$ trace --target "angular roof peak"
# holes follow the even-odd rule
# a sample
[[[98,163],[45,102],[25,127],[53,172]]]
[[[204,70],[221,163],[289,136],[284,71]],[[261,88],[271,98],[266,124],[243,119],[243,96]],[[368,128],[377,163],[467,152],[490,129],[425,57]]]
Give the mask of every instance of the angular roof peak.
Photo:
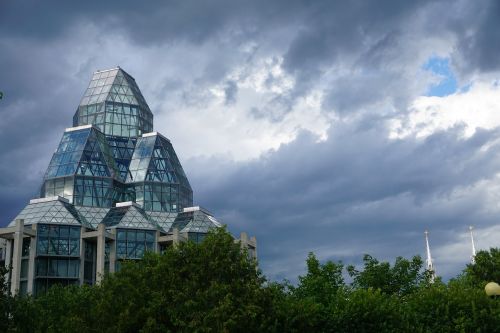
[[[107,227],[133,228],[136,229],[162,230],[146,213],[139,205],[135,204],[128,204],[123,203],[123,205],[118,205],[110,209],[102,221]]]
[[[108,135],[128,137],[136,137],[153,130],[153,115],[138,86],[134,78],[120,67],[110,69],[100,70],[94,72],[73,119],[73,126],[78,126],[92,124]]]
[[[8,226],[13,226],[16,219],[23,219],[26,225],[42,223],[40,224],[62,224],[66,225],[70,224],[81,225],[87,228],[92,228],[92,225],[87,221],[85,217],[76,210],[73,205],[72,205],[62,198],[55,196],[57,197],[46,198],[42,198],[30,201],[30,202],[17,216]]]

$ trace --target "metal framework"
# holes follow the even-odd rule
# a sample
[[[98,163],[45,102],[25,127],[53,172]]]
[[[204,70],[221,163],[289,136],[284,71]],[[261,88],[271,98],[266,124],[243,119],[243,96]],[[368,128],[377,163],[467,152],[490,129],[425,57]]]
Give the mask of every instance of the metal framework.
[[[8,279],[13,293],[41,293],[54,284],[97,284],[105,273],[119,270],[122,260],[138,260],[148,251],[160,251],[183,240],[200,242],[211,229],[221,227],[221,223],[207,210],[193,206],[193,194],[189,181],[169,139],[153,130],[153,115],[133,77],[119,67],[95,72],[73,118],[73,127],[66,129],[44,175],[39,198],[33,199],[6,228],[0,228],[1,262],[14,267]],[[239,241],[252,257],[256,258],[256,240],[243,233]]]

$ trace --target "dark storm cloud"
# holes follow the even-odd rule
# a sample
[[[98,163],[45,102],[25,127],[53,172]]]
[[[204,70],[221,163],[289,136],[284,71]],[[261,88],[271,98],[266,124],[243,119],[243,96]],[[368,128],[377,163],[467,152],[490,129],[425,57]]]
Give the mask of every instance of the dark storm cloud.
[[[234,35],[244,39],[258,35],[268,35],[273,33],[272,29],[282,26],[288,26],[298,31],[286,53],[285,67],[292,71],[297,71],[307,76],[312,75],[325,64],[333,62],[339,57],[351,55],[362,49],[365,42],[372,43],[383,39],[388,35],[401,33],[401,29],[413,29],[431,31],[438,35],[447,30],[454,31],[461,40],[459,50],[470,56],[472,61],[482,69],[497,68],[494,55],[500,46],[499,24],[500,5],[494,1],[481,0],[471,5],[463,5],[468,2],[422,0],[409,2],[393,1],[318,1],[312,2],[296,1],[229,1],[225,0],[203,1],[149,1],[141,4],[134,1],[107,2],[97,1],[74,2],[62,1],[43,1],[4,1],[0,6],[0,35],[18,38],[32,38],[42,40],[56,39],[69,32],[73,25],[88,22],[100,27],[102,32],[121,31],[137,43],[148,43],[159,44],[169,41],[185,39],[195,42],[201,42],[228,30]],[[432,21],[422,20],[425,27],[407,26],[421,14],[430,17]],[[448,17],[443,11],[448,11]]]
[[[64,61],[54,61],[53,51],[61,50],[61,46],[53,46],[40,42],[28,43],[24,41],[0,40],[0,89],[4,94],[0,104],[0,155],[2,159],[0,163],[0,213],[0,226],[8,223],[31,198],[37,197],[45,169],[55,149],[65,127],[71,127],[72,119],[90,72],[79,73],[78,69]]]
[[[130,0],[126,1],[114,2],[91,1],[71,3],[66,1],[51,1],[47,2],[29,1],[21,3],[13,1],[3,3],[0,19],[0,29],[5,35],[22,37],[48,39],[57,38],[67,32],[67,28],[77,23],[90,22],[103,28],[103,32],[111,30],[120,30],[131,37],[136,43],[161,43],[169,40],[186,39],[196,42],[200,42],[226,28],[228,24],[233,23],[246,31],[234,31],[234,33],[250,33],[255,30],[258,23],[268,20],[276,16],[281,17],[280,13],[288,8],[297,6],[302,7],[297,1],[290,2],[290,6],[282,7],[283,3],[275,2],[258,1],[254,2],[217,0],[213,1],[150,1],[143,3]]]
[[[482,214],[483,198],[468,198],[465,202],[453,196],[454,191],[472,186],[482,180],[493,178],[500,167],[500,145],[497,141],[500,136],[500,129],[479,131],[469,139],[463,139],[462,128],[458,127],[434,134],[425,139],[410,138],[399,140],[388,140],[383,123],[372,122],[373,126],[369,128],[355,124],[339,124],[330,129],[328,141],[319,143],[305,132],[294,141],[254,161],[244,163],[222,162],[215,158],[189,161],[188,165],[193,171],[191,175],[192,183],[197,190],[196,201],[213,209],[235,231],[248,231],[257,235],[263,267],[277,276],[281,272],[272,267],[284,257],[298,255],[293,268],[283,269],[282,276],[293,276],[301,266],[308,251],[317,251],[325,258],[324,251],[330,259],[360,260],[361,254],[369,252],[384,258],[392,258],[396,247],[399,255],[412,255],[422,253],[422,231],[431,227],[435,243],[442,243],[450,237],[449,230],[473,224],[491,223],[496,217]]]
[[[92,71],[122,61],[134,66],[134,77],[143,76],[141,83],[155,80],[143,73],[147,62],[156,61],[158,69],[183,66],[182,70],[147,90],[141,85],[145,97],[153,95],[157,101],[174,99],[176,95],[183,96],[175,109],[204,105],[207,87],[223,86],[226,106],[234,106],[242,94],[237,81],[225,76],[235,68],[250,64],[261,56],[284,60],[282,67],[296,81],[292,91],[276,95],[268,105],[247,107],[253,117],[279,123],[295,106],[298,98],[317,88],[324,93],[323,110],[345,116],[371,108],[383,114],[388,108],[404,113],[407,102],[428,87],[414,75],[427,57],[433,54],[433,38],[448,43],[444,48],[462,74],[496,71],[499,62],[495,60],[500,48],[499,5],[494,1],[355,1],[218,1],[43,1],[0,1],[0,89],[6,94],[0,104],[0,214],[0,224],[6,224],[37,192],[42,176],[64,128],[71,126],[71,119]],[[435,243],[451,239],[448,230],[463,225],[491,226],[497,218],[485,208],[482,196],[455,198],[454,192],[492,178],[499,168],[498,129],[489,131],[479,130],[470,139],[462,139],[460,127],[436,133],[425,139],[388,140],[385,119],[370,114],[358,121],[333,123],[326,141],[319,143],[305,132],[292,142],[249,162],[224,161],[216,156],[190,160],[186,165],[198,202],[212,210],[235,231],[244,230],[258,235],[261,264],[276,277],[292,277],[302,265],[307,252],[313,250],[328,258],[357,261],[365,251],[388,259],[396,255],[414,255],[421,247],[421,230],[433,226]],[[197,58],[189,58],[179,51],[177,60],[165,60],[167,53],[186,43]],[[249,53],[240,57],[239,49],[248,43],[254,45]],[[268,88],[278,79],[269,74],[264,84]],[[189,129],[197,140],[201,129]],[[186,59],[196,59],[196,63],[182,63]],[[107,44],[116,47],[116,51],[106,49]]]
[[[297,97],[303,96],[322,80],[327,69],[337,66],[343,66],[348,72],[335,78],[335,87],[326,90],[325,111],[333,109],[340,114],[361,110],[387,95],[387,90],[391,90],[396,108],[403,111],[413,93],[422,93],[423,87],[413,85],[415,63],[405,69],[399,65],[413,54],[424,52],[429,34],[458,39],[455,56],[462,69],[489,70],[497,68],[494,54],[500,42],[498,36],[498,5],[493,1],[480,1],[475,5],[463,5],[467,2],[441,1],[317,1],[313,2],[295,1],[150,1],[140,4],[135,1],[105,2],[88,1],[73,3],[65,1],[4,2],[0,11],[0,36],[43,41],[70,37],[74,26],[89,24],[96,27],[103,35],[111,33],[126,36],[135,45],[158,45],[187,41],[195,44],[227,40],[235,46],[250,40],[263,42],[279,30],[288,30],[289,44],[276,51],[284,57],[284,68],[295,77],[295,87],[291,93],[280,98],[290,111]],[[204,79],[222,80],[230,68],[222,62],[216,61],[205,70]],[[393,89],[393,85],[409,86],[406,94],[400,89]],[[405,58],[398,56],[405,51],[410,55]],[[352,93],[362,88],[363,92]],[[449,15],[435,15],[445,12]]]
[[[500,68],[500,63],[497,56],[500,52],[500,3],[497,1],[480,1],[471,3],[466,8],[472,14],[464,20],[457,20],[454,29],[457,33],[459,39],[458,52],[460,53],[462,64],[467,70],[472,72],[481,71],[489,72]]]

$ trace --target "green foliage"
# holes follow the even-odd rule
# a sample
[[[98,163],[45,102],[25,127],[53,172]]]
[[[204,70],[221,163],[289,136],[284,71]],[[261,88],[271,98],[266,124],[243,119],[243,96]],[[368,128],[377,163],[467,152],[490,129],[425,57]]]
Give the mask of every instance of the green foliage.
[[[20,332],[218,332],[277,331],[278,323],[274,317],[275,300],[280,291],[275,285],[267,285],[256,265],[225,230],[221,229],[210,233],[202,244],[187,242],[171,248],[161,255],[149,252],[141,261],[124,263],[121,271],[106,277],[100,286],[88,287],[51,288],[47,293],[35,299],[28,297],[16,298],[16,306],[12,312],[16,323],[16,330]]]
[[[141,262],[125,265],[121,271],[108,277],[101,286],[101,298],[99,312],[109,314],[101,323],[100,330],[111,332],[165,331],[208,332],[243,331],[247,330],[258,331],[265,329],[262,325],[267,325],[268,303],[267,298],[269,293],[264,286],[264,280],[253,261],[249,260],[245,254],[241,252],[239,244],[235,244],[233,239],[225,230],[218,230],[208,235],[205,241],[199,245],[191,242],[181,243],[178,247],[170,248],[164,255],[148,254]]]
[[[93,305],[98,303],[96,290],[87,286],[80,287],[76,286],[63,287],[59,286],[53,286],[47,293],[42,295],[35,299],[31,297],[16,297],[12,314],[16,324],[16,332],[89,332],[96,331],[93,329],[94,321],[100,321],[99,316],[94,310]]]
[[[345,271],[342,263],[329,261],[322,263],[311,253],[307,259],[307,273],[298,278],[298,284],[267,282],[255,264],[225,230],[218,230],[209,234],[202,244],[182,243],[160,255],[148,253],[142,261],[125,263],[120,272],[107,276],[99,286],[54,287],[38,298],[9,296],[4,277],[5,271],[1,271],[0,332],[451,332],[497,332],[500,325],[500,300],[488,298],[479,283],[494,279],[497,273],[495,266],[500,252],[496,249],[478,253],[475,265],[469,265],[462,276],[445,283],[438,279],[432,284],[419,256],[410,260],[398,257],[392,266],[365,255],[363,269],[357,270],[351,265]],[[349,286],[344,282],[344,272],[354,279]]]
[[[0,265],[0,332],[7,332],[10,325],[10,321],[9,314],[11,311],[12,302],[11,301],[10,293],[6,279],[9,270],[5,266]]]
[[[468,264],[465,270],[465,279],[470,283],[474,285],[480,287],[484,287],[489,282],[495,282],[500,283],[500,248],[492,248],[488,251],[480,251],[476,253],[475,260],[475,264]]]
[[[383,293],[380,290],[370,289],[356,289],[345,293],[342,297],[338,297],[336,304],[331,309],[330,320],[334,322],[335,332],[403,332],[402,310],[396,296]]]
[[[500,324],[500,308],[499,304],[496,300],[488,298],[482,289],[473,287],[461,280],[455,280],[447,284],[441,283],[436,283],[428,287],[423,288],[409,297],[404,304],[404,310],[405,320],[413,327],[415,332],[497,332]]]
[[[354,266],[348,266],[347,271],[354,281],[352,285],[356,288],[370,288],[377,289],[384,293],[390,294],[394,294],[402,296],[412,293],[421,286],[430,283],[430,273],[423,270],[423,262],[420,256],[415,256],[410,260],[401,257],[397,257],[392,268],[389,262],[380,262],[369,255],[365,255],[363,259],[364,263],[364,271],[357,271]]]
[[[329,261],[324,264],[320,264],[320,263],[313,253],[309,253],[306,263],[307,265],[307,275],[299,277],[299,284],[297,288],[293,289],[295,296],[302,298],[310,298],[314,301],[321,304],[326,305],[329,303],[329,298],[335,295],[338,290],[345,287],[343,275],[342,277],[343,266],[340,262],[336,263]]]

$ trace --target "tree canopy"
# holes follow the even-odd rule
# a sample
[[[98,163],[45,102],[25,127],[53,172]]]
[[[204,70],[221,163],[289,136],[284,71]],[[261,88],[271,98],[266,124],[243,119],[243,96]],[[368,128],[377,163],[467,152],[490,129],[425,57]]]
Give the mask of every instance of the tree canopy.
[[[488,298],[483,289],[486,281],[498,281],[500,249],[478,252],[475,265],[468,265],[460,276],[446,283],[438,279],[433,284],[420,256],[409,259],[399,257],[392,263],[379,261],[369,255],[364,255],[362,267],[344,266],[341,262],[327,261],[323,263],[311,252],[306,261],[306,273],[298,278],[297,284],[267,281],[256,265],[224,229],[211,232],[201,244],[188,242],[169,248],[162,254],[148,253],[143,260],[126,262],[119,272],[105,276],[103,282],[97,286],[53,287],[46,293],[36,298],[29,296],[10,296],[5,279],[5,270],[0,272],[0,332],[496,332],[500,326],[500,300]]]

